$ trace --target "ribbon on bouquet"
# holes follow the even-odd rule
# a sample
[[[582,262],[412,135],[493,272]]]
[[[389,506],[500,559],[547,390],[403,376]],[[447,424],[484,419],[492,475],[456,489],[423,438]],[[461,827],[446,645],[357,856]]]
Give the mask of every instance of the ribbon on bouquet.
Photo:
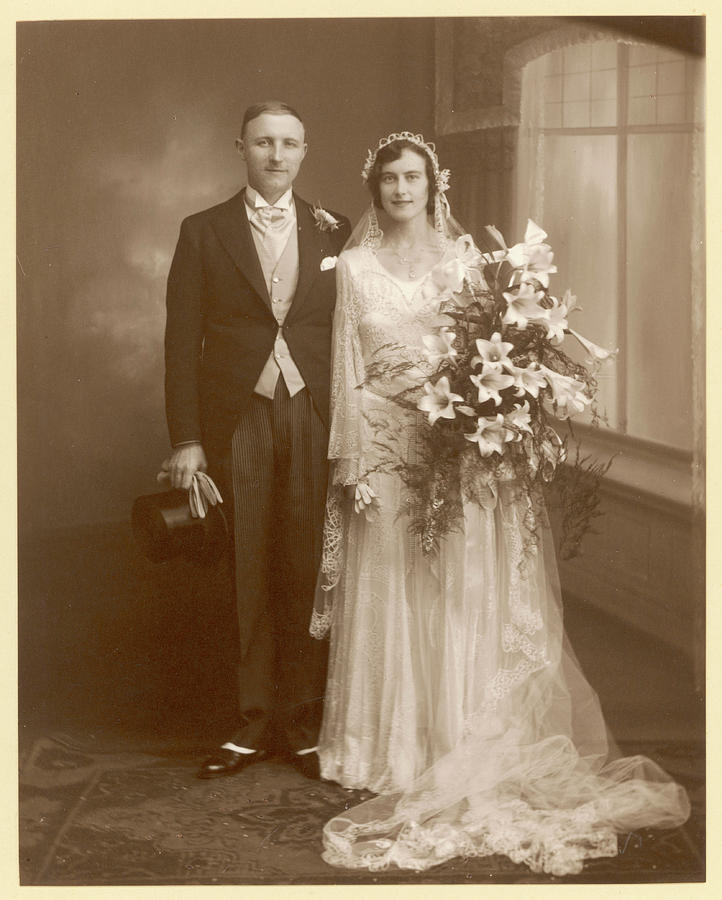
[[[211,477],[204,472],[198,471],[193,474],[188,494],[190,511],[193,518],[205,518],[209,507],[224,503],[221,494]],[[158,483],[170,483],[170,476],[167,468],[169,461],[165,459],[157,476]]]

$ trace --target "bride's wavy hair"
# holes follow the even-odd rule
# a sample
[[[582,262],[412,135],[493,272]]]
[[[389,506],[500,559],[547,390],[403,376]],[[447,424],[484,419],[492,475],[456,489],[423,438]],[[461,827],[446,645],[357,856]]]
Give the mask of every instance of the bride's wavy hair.
[[[409,149],[424,160],[428,184],[427,212],[433,215],[435,207],[435,199],[438,192],[433,164],[428,154],[416,144],[406,139],[397,139],[379,149],[372,166],[368,174],[367,185],[372,195],[374,206],[382,210],[380,195],[380,181],[383,166],[400,158],[404,149]]]

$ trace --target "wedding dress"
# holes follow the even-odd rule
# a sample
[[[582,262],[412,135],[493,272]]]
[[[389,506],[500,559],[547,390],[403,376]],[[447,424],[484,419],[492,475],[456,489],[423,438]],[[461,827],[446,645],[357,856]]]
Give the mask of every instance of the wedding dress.
[[[556,562],[544,509],[511,480],[499,484],[496,504],[465,503],[463,528],[443,536],[437,553],[425,554],[408,525],[409,498],[402,480],[389,464],[390,450],[411,462],[417,450],[419,411],[402,408],[390,398],[406,387],[420,387],[433,371],[421,338],[432,330],[439,302],[425,287],[428,277],[405,283],[387,272],[369,241],[342,254],[336,267],[339,287],[335,325],[330,452],[334,468],[327,516],[323,590],[319,588],[311,631],[319,636],[330,629],[329,671],[319,754],[322,776],[349,788],[367,789],[379,795],[333,818],[324,828],[324,859],[333,865],[379,869],[393,865],[420,871],[454,857],[503,854],[535,871],[560,875],[580,872],[585,858],[617,855],[617,834],[645,826],[675,827],[690,814],[686,792],[652,761],[640,756],[615,758],[596,695],[587,682],[565,638]],[[379,501],[367,514],[354,512],[352,501],[344,501],[342,486],[366,479]],[[386,362],[384,377],[367,378],[368,367]]]

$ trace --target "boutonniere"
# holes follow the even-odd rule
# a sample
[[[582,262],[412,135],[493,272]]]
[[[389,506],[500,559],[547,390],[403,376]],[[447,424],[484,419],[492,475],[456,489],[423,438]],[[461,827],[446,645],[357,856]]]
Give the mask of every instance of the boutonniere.
[[[320,271],[324,271],[332,269],[336,267],[337,256],[325,256],[321,261],[320,267]]]
[[[317,203],[312,208],[312,214],[315,220],[316,224],[320,231],[333,231],[338,229],[340,223],[337,219],[324,209]]]

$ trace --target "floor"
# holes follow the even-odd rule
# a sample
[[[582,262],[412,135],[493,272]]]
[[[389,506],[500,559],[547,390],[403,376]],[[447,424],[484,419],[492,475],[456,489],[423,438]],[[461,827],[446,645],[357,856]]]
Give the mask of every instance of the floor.
[[[498,883],[530,883],[550,880],[498,858],[447,863],[421,877],[397,872],[361,875],[330,868],[320,860],[320,831],[324,820],[359,797],[334,785],[308,781],[277,758],[218,784],[194,779],[195,766],[207,749],[224,740],[233,727],[234,610],[222,600],[227,571],[208,572],[182,563],[151,565],[137,555],[128,530],[115,526],[30,541],[21,547],[20,626],[21,875],[23,884],[89,884]],[[660,762],[691,791],[694,809],[690,823],[673,833],[626,835],[623,853],[613,860],[596,860],[575,882],[698,881],[704,877],[704,703],[694,688],[691,664],[677,653],[580,602],[566,602],[566,627],[585,674],[598,691],[610,729],[625,750],[645,752]]]

